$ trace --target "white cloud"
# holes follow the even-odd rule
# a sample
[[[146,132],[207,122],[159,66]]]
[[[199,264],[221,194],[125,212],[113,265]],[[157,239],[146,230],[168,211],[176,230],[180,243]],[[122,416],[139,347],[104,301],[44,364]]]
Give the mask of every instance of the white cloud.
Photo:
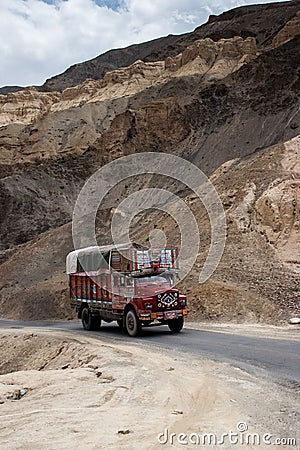
[[[0,9],[0,86],[9,85],[23,85],[42,84],[46,78],[62,72],[74,63],[90,59],[112,48],[117,48],[144,41],[172,33],[177,34],[192,30],[205,21],[210,13],[218,14],[227,9],[250,3],[246,0],[174,0],[27,0],[1,0]],[[255,3],[267,3],[263,0],[256,0]]]

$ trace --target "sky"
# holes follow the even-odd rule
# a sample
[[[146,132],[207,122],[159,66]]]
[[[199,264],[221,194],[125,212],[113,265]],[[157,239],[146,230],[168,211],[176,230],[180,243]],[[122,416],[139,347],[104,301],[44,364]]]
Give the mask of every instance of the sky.
[[[250,1],[242,0],[55,0],[0,0],[0,86],[11,85],[27,86],[43,84],[46,79],[63,72],[73,64],[91,59],[108,50],[142,42],[170,34],[178,34],[190,31],[205,22],[210,14],[219,14],[228,9],[253,3],[265,3],[278,0],[256,0]]]

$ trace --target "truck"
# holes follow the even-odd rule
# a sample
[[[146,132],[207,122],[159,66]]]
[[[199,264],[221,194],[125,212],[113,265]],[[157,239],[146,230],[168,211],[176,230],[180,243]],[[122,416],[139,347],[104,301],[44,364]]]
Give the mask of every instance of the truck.
[[[83,328],[87,330],[96,330],[100,328],[102,321],[109,322],[116,321],[120,327],[125,329],[130,337],[138,336],[141,332],[142,327],[154,325],[167,325],[172,333],[178,333],[182,330],[187,310],[187,298],[174,286],[179,273],[178,260],[178,252],[176,247],[156,248],[148,248],[139,244],[129,243],[129,244],[87,247],[70,252],[66,259],[66,272],[69,278],[70,300],[71,307],[75,309],[78,317],[82,322]]]

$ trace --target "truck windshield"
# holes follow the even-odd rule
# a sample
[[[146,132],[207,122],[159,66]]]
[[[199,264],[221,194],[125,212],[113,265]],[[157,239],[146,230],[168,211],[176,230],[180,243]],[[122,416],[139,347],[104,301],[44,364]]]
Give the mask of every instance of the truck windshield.
[[[159,283],[157,284],[166,283],[170,284],[170,280],[162,276],[159,276],[155,275],[157,276],[145,277],[135,278],[136,282],[136,284],[140,285],[141,284],[154,284]]]

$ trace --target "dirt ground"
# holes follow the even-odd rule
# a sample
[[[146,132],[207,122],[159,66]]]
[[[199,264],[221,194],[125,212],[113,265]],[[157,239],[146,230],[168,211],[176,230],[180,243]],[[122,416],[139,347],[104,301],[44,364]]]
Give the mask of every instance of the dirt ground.
[[[261,439],[265,432],[279,438],[300,438],[298,430],[299,406],[293,392],[270,382],[262,381],[238,369],[228,365],[197,359],[176,353],[155,352],[124,345],[108,345],[92,337],[79,336],[71,339],[67,332],[54,331],[3,329],[0,333],[0,435],[1,448],[8,450],[25,449],[108,449],[209,448],[231,449],[244,447],[240,440],[250,433],[259,433]],[[215,433],[219,443],[222,433],[231,431],[238,434],[239,444],[230,444],[226,437],[223,444],[204,441],[205,446],[195,444],[196,435],[202,440],[205,433]],[[295,446],[262,444],[258,446],[250,442],[245,448],[300,448]],[[181,437],[186,443],[178,443],[179,433],[185,433],[187,437]],[[176,434],[172,439],[170,433]]]

